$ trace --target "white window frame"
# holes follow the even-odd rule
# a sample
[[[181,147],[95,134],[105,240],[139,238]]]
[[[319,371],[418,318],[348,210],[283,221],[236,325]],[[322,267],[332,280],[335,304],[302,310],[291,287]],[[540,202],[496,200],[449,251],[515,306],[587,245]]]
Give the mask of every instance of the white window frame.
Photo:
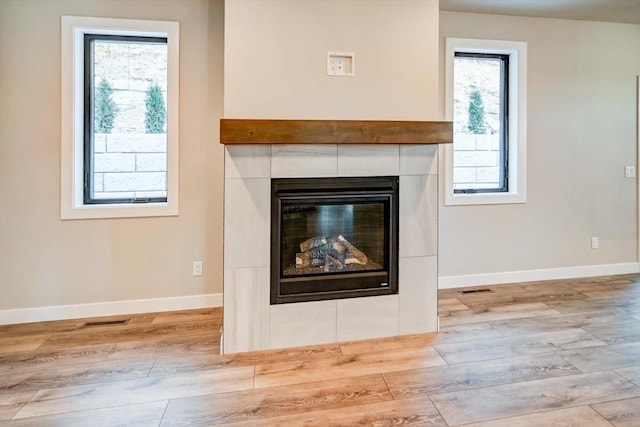
[[[62,16],[61,21],[61,196],[61,219],[70,219],[169,216],[176,216],[179,212],[178,176],[179,112],[179,22],[66,16]],[[167,201],[163,203],[154,203],[140,204],[136,203],[98,204],[84,205],[83,191],[84,179],[83,156],[84,144],[83,140],[84,54],[84,34],[116,35],[154,37],[166,37],[168,54],[167,59]]]
[[[495,204],[526,203],[526,177],[526,149],[527,127],[526,119],[527,91],[527,42],[473,39],[445,38],[445,67],[446,71],[445,94],[446,120],[453,121],[454,81],[454,60],[456,52],[509,54],[509,98],[508,115],[509,119],[508,138],[508,147],[509,187],[507,192],[454,193],[453,180],[453,143],[445,146],[443,158],[445,205],[472,205]]]

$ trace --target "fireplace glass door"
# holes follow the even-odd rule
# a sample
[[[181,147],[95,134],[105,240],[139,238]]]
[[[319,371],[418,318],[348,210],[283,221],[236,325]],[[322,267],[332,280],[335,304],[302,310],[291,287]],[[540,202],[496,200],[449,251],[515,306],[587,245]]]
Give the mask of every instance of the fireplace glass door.
[[[397,199],[398,177],[355,178],[276,179],[272,181],[272,272],[271,304],[397,293],[398,204]]]

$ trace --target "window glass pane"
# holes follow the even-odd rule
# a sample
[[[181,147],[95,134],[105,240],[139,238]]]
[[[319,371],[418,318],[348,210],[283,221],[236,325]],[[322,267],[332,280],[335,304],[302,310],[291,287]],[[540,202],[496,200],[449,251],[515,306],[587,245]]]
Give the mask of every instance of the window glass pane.
[[[120,38],[110,39],[92,40],[93,134],[93,142],[90,154],[91,173],[90,198],[96,200],[113,199],[127,201],[136,198],[164,201],[167,195],[167,123],[166,105],[167,77],[167,45],[163,38],[148,42]]]
[[[454,155],[453,184],[454,191],[472,190],[483,191],[507,191],[504,173],[505,169],[505,136],[504,122],[505,106],[503,102],[504,59],[499,57],[465,56],[455,56],[454,63],[454,141],[453,147]]]

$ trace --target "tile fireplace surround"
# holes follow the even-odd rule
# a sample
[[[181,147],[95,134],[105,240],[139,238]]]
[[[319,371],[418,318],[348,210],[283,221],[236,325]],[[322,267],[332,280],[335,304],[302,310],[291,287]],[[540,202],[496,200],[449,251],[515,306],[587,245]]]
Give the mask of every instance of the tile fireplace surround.
[[[225,145],[224,244],[224,308],[223,353],[231,353],[281,348],[429,332],[437,330],[437,260],[438,144],[358,144],[280,145],[260,144],[256,145]],[[400,187],[399,248],[399,294],[391,295],[275,305],[270,305],[270,244],[271,178],[312,177],[386,176],[399,176]]]

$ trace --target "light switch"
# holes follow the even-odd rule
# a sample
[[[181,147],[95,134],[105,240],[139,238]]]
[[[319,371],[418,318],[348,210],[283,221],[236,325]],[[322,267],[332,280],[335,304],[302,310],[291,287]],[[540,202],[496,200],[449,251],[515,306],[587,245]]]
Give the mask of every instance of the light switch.
[[[635,166],[625,166],[625,177],[628,178],[634,178],[636,175],[636,170]]]

